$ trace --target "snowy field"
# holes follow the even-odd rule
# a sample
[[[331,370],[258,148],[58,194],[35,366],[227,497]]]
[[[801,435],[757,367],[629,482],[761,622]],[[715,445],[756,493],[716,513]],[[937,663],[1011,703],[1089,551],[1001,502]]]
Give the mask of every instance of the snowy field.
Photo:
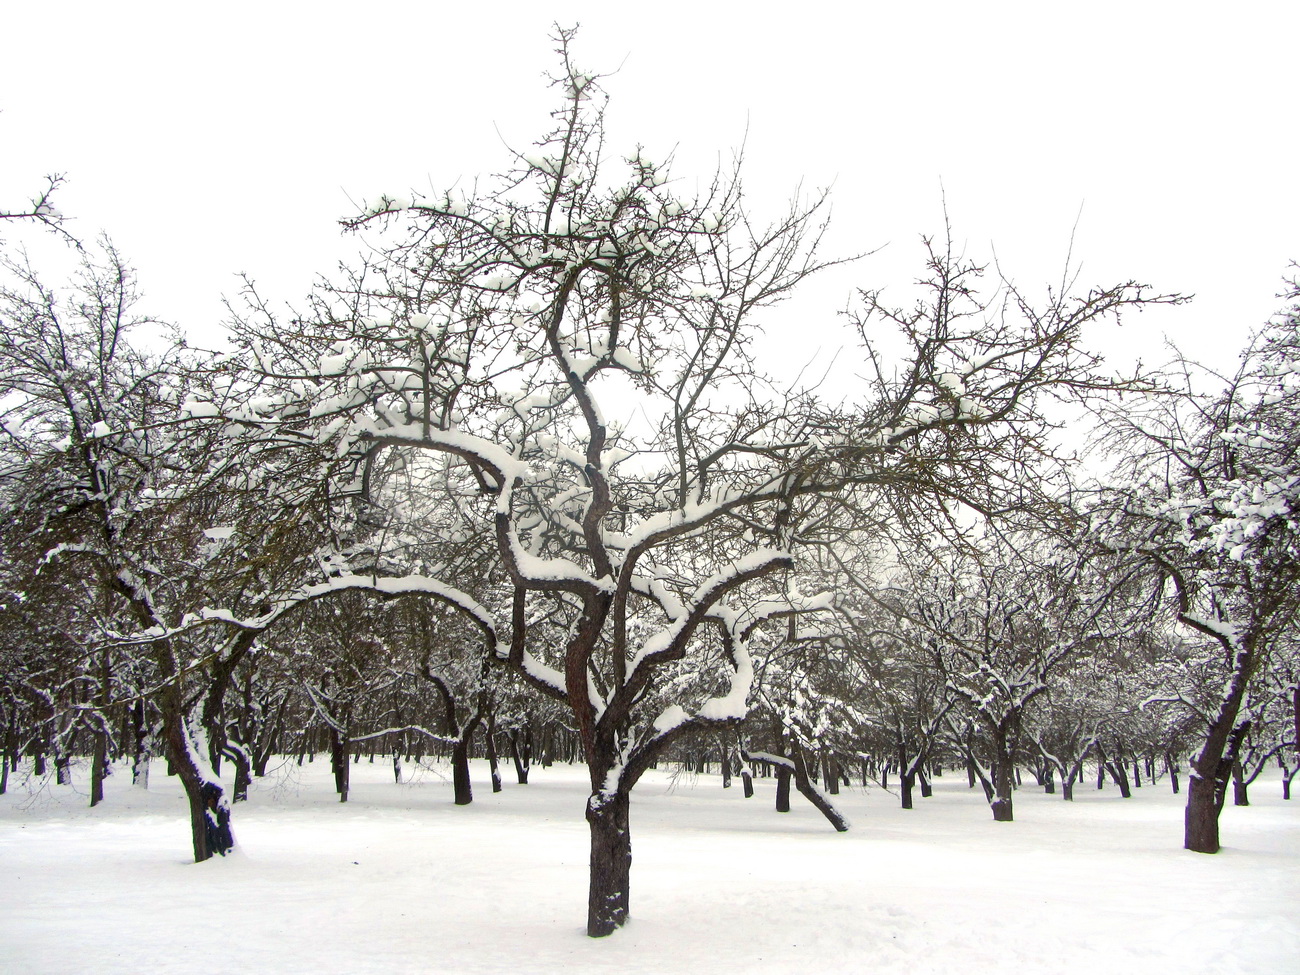
[[[491,795],[484,765],[477,765],[473,806],[454,807],[446,769],[417,770],[410,783],[395,786],[389,764],[363,762],[353,768],[351,800],[338,804],[325,761],[281,767],[235,809],[237,854],[200,865],[189,862],[187,817],[179,784],[156,765],[149,793],[132,788],[124,770],[109,779],[106,803],[87,809],[84,767],[71,787],[14,782],[0,803],[0,971],[7,973],[161,973],[704,972],[1078,973],[1211,975],[1300,972],[1300,800],[1284,804],[1276,778],[1255,783],[1251,807],[1224,809],[1224,853],[1209,858],[1180,849],[1182,805],[1164,780],[1123,801],[1115,790],[1079,786],[1073,805],[1027,784],[1016,796],[1016,823],[994,824],[980,794],[951,773],[910,813],[879,788],[849,791],[838,799],[855,828],[839,835],[797,794],[791,814],[774,813],[772,780],[760,780],[752,801],[714,776],[678,779],[652,771],[633,794],[632,923],[607,940],[584,938],[587,839],[582,771],[574,768],[534,768],[531,783]]]

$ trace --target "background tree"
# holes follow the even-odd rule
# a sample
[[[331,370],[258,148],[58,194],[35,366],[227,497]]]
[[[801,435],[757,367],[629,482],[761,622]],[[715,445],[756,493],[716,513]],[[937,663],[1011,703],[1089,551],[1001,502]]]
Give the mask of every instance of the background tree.
[[[1116,485],[1104,494],[1096,514],[1096,530],[1112,548],[1149,563],[1158,594],[1167,594],[1177,623],[1205,640],[1199,667],[1211,672],[1216,699],[1205,714],[1204,738],[1192,763],[1185,827],[1185,847],[1210,854],[1219,850],[1218,815],[1246,725],[1242,710],[1251,682],[1270,666],[1273,650],[1293,633],[1300,574],[1296,513],[1300,487],[1296,417],[1300,408],[1300,306],[1293,304],[1300,293],[1294,285],[1286,298],[1293,303],[1255,337],[1232,375],[1223,376],[1181,359],[1167,395],[1106,412],[1106,445],[1122,456]],[[1207,395],[1198,391],[1206,382],[1223,383],[1222,391]]]

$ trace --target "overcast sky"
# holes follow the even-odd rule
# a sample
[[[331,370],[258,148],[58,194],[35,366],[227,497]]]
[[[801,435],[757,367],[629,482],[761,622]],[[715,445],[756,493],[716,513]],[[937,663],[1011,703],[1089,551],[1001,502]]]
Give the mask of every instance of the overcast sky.
[[[60,3],[8,0],[0,14],[0,208],[20,205],[51,171],[69,177],[57,202],[83,238],[106,229],[137,268],[151,310],[210,342],[242,270],[275,298],[294,299],[357,243],[339,236],[337,220],[380,193],[441,188],[502,167],[505,143],[522,148],[546,129],[552,98],[541,77],[554,63],[549,24],[581,22],[576,59],[594,71],[609,72],[611,151],[622,155],[638,143],[660,156],[676,150],[675,176],[692,186],[745,141],[749,192],[758,207],[776,207],[797,188],[833,187],[834,221],[826,256],[885,249],[818,283],[774,321],[773,329],[838,344],[829,324],[856,286],[889,286],[902,299],[921,266],[920,234],[941,232],[945,197],[956,236],[970,255],[990,259],[1030,293],[1060,278],[1074,226],[1080,286],[1132,279],[1199,296],[1191,307],[1145,316],[1095,338],[1116,356],[1158,356],[1163,332],[1202,358],[1233,357],[1244,335],[1273,312],[1289,260],[1300,258],[1295,40],[1300,34],[1300,3],[903,3],[499,3]]]

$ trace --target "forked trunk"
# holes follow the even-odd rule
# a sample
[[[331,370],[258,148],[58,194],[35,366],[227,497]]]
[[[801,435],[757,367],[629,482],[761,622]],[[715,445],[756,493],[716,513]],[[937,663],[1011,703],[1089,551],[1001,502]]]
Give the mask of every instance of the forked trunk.
[[[202,862],[217,854],[223,856],[233,849],[234,842],[229,806],[222,787],[207,761],[206,743],[199,740],[201,733],[192,731],[178,707],[179,691],[169,687],[175,698],[164,702],[164,735],[172,765],[184,788],[189,805],[195,862]]]
[[[591,937],[607,936],[626,923],[629,914],[631,850],[629,822],[630,794],[619,790],[612,792],[595,792],[588,800],[586,816],[590,829],[590,878],[587,934]]]

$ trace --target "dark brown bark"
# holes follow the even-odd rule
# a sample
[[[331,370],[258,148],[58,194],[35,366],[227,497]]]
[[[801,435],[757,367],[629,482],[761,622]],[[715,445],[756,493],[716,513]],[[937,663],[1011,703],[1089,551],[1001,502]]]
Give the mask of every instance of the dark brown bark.
[[[185,718],[179,706],[181,693],[174,685],[164,690],[162,705],[164,717],[163,734],[169,757],[186,793],[190,811],[192,840],[195,862],[202,862],[217,854],[223,856],[233,849],[234,841],[229,808],[224,801],[224,793],[218,782],[203,773],[199,763],[204,760],[185,726]]]
[[[586,816],[591,832],[590,877],[587,934],[591,937],[606,937],[627,922],[629,913],[631,852],[629,818],[630,796],[626,791],[619,790],[612,793],[596,793],[589,799]]]

